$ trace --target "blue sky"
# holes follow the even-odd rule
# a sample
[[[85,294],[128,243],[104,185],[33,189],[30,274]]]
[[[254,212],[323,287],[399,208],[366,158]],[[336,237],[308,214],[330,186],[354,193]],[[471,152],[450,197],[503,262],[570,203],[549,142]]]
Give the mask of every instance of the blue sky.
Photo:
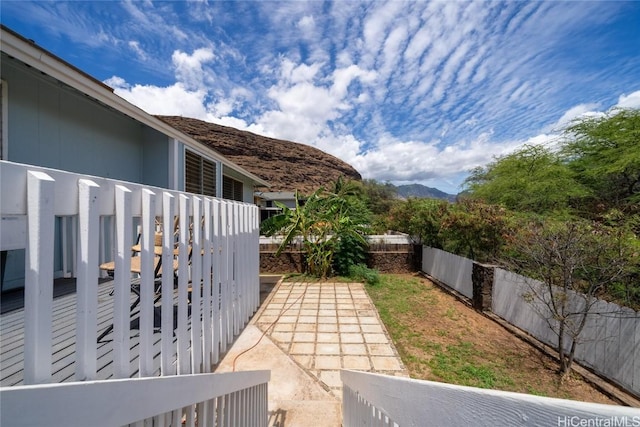
[[[526,144],[552,143],[565,123],[584,114],[600,114],[614,107],[640,108],[640,2],[603,1],[535,2],[321,1],[185,1],[99,1],[37,2],[2,0],[0,10],[2,23],[114,88],[116,93],[150,113],[187,116],[315,146],[352,164],[364,177],[396,183],[418,182],[456,194],[469,170]]]

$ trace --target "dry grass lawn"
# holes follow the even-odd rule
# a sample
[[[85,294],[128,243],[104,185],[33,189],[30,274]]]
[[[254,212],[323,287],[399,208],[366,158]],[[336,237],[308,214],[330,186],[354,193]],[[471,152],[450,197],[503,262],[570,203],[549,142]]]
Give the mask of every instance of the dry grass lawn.
[[[366,287],[412,378],[440,381],[449,383],[600,403],[617,404],[574,373],[561,381],[556,373],[557,365],[555,361],[510,333],[496,323],[472,309],[425,278],[411,275],[382,275],[380,284]]]

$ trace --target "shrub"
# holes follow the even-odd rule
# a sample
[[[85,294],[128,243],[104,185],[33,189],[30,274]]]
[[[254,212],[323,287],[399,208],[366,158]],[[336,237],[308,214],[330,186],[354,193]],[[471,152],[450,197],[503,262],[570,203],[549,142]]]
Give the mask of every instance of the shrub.
[[[375,285],[380,282],[380,278],[379,274],[377,270],[368,268],[365,264],[356,264],[349,267],[349,277],[354,280],[361,281],[367,284],[371,285]]]
[[[363,240],[350,235],[340,236],[335,252],[333,262],[333,268],[335,273],[340,276],[350,276],[350,268],[358,264],[362,264],[366,261],[367,247],[366,242],[363,242]]]

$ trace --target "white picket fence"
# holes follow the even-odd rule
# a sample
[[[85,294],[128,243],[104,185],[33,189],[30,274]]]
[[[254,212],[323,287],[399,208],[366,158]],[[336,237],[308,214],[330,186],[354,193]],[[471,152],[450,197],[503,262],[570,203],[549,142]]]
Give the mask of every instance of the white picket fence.
[[[343,383],[343,427],[368,426],[475,426],[479,427],[524,426],[581,426],[612,425],[630,426],[640,422],[640,409],[618,406],[589,403],[463,386],[362,372],[343,370],[341,376]]]
[[[134,388],[133,373],[143,378],[157,375],[153,368],[154,350],[154,234],[157,222],[163,226],[162,258],[161,321],[160,371],[163,377],[184,376],[172,379],[177,384],[187,384],[191,381],[216,382],[214,374],[195,381],[193,374],[209,373],[235,337],[244,327],[259,305],[259,212],[256,206],[131,183],[0,161],[0,207],[2,218],[0,249],[4,250],[22,247],[26,248],[24,327],[24,386],[1,388],[3,408],[2,425],[14,425],[18,420],[5,418],[5,399],[19,401],[36,387],[40,396],[59,399],[60,391],[69,386],[95,394],[92,400],[128,387]],[[113,306],[113,378],[122,379],[122,383],[111,380],[104,384],[98,380],[96,389],[83,388],[82,384],[42,385],[51,382],[54,227],[55,217],[73,217],[77,223],[77,258],[75,267],[77,283],[75,353],[76,381],[95,382],[97,375],[97,319],[99,264],[98,253],[106,237],[99,218],[111,217],[115,227],[114,252],[115,262]],[[130,325],[131,281],[130,268],[134,218],[138,218],[141,228],[141,255],[138,364],[131,367]],[[175,275],[169,274],[174,255],[174,219],[179,216],[178,258],[179,264]],[[244,410],[259,411],[260,419],[267,423],[266,405],[254,406],[232,411],[238,417]],[[68,409],[91,414],[68,399],[68,404],[59,406],[59,417]],[[264,375],[244,385],[248,389],[265,386]],[[204,390],[197,399],[207,400],[219,396]],[[190,425],[195,425],[194,405],[186,414]],[[30,401],[29,410],[37,413],[40,407],[37,401]],[[176,406],[167,404],[157,414],[173,410]],[[226,387],[221,396],[241,391]],[[177,326],[174,332],[174,304],[177,305]],[[69,392],[67,399],[77,393]]]

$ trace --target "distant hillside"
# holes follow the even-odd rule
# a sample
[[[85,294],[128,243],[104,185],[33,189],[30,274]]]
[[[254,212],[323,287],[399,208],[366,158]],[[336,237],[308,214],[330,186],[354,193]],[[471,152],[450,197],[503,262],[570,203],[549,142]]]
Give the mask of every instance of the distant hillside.
[[[407,198],[409,197],[424,198],[428,198],[443,199],[451,201],[455,201],[456,195],[449,194],[435,188],[429,187],[419,184],[410,184],[408,185],[404,185],[396,186],[397,192],[400,196]]]
[[[298,143],[270,138],[244,131],[191,118],[172,116],[158,116],[158,118],[216,151],[243,168],[269,182],[272,186],[269,191],[298,191],[307,195],[322,186],[326,186],[343,176],[349,179],[361,180],[361,176],[353,167],[341,160],[316,148]]]

